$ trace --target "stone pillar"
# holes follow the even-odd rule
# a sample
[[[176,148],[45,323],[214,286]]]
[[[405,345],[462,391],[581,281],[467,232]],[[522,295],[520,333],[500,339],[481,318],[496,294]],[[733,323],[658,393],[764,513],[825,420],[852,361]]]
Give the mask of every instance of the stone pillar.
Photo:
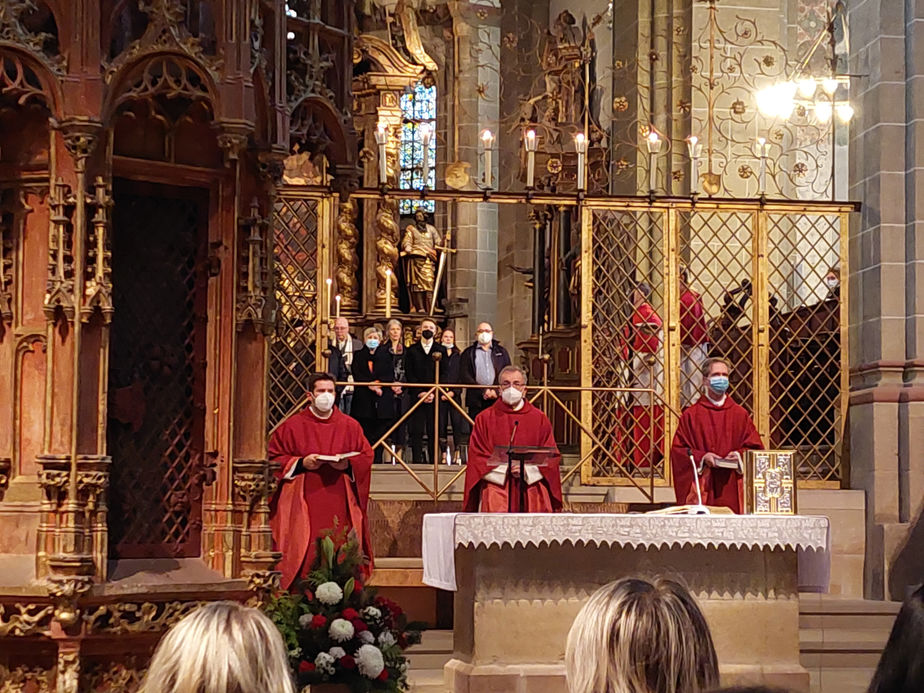
[[[854,218],[851,228],[850,307],[851,400],[849,413],[851,440],[851,486],[865,491],[867,507],[867,547],[865,567],[865,594],[872,598],[903,598],[906,585],[919,581],[923,560],[920,550],[922,529],[919,519],[924,491],[924,390],[922,386],[922,358],[924,354],[924,323],[919,305],[924,296],[922,212],[924,203],[917,195],[924,190],[924,140],[916,135],[924,132],[920,79],[924,71],[924,9],[891,0],[861,0],[848,6],[851,33],[851,73],[867,75],[853,80],[850,96],[859,113],[851,129],[849,198],[863,202],[863,211]]]

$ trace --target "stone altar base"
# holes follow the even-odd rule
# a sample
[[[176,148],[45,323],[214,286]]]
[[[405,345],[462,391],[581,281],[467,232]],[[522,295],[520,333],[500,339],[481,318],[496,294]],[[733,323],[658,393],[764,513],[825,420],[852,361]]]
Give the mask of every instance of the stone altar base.
[[[676,532],[667,535],[670,546],[597,544],[592,541],[535,546],[499,538],[494,543],[460,540],[456,533],[454,562],[456,591],[454,611],[455,656],[444,668],[447,689],[456,693],[567,693],[563,661],[566,637],[575,616],[595,589],[620,577],[658,575],[682,580],[695,595],[709,623],[719,659],[723,685],[746,682],[762,682],[808,693],[810,675],[799,663],[799,595],[797,546],[729,546],[689,543]],[[425,549],[424,563],[426,571],[429,560]],[[613,518],[646,516],[607,516]]]

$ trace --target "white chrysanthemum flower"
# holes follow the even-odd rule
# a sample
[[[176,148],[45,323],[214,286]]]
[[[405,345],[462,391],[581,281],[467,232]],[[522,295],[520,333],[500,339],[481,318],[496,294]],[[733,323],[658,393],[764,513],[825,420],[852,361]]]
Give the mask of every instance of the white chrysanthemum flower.
[[[334,674],[335,671],[334,666],[334,658],[329,654],[325,652],[321,652],[316,656],[315,661],[316,670],[319,672],[330,675]]]
[[[376,607],[372,606],[368,606],[362,610],[362,614],[365,619],[371,621],[377,621],[382,618],[382,614],[380,610]]]
[[[317,597],[323,604],[330,605],[338,604],[343,598],[343,593],[342,588],[336,583],[331,581],[319,585],[315,593]]]
[[[298,622],[300,627],[306,629],[310,627],[313,618],[313,614],[307,613],[299,617]]]
[[[360,641],[366,644],[371,644],[375,642],[375,636],[369,631],[363,631],[359,633],[359,637]]]
[[[396,640],[393,634],[388,630],[384,630],[379,634],[378,639],[378,643],[380,647],[385,648],[389,647],[395,644]]]
[[[372,644],[365,644],[358,649],[355,657],[358,669],[361,674],[370,679],[376,679],[384,669],[384,659],[380,650]]]
[[[337,642],[346,642],[353,638],[355,631],[354,627],[351,622],[344,619],[338,618],[333,621],[329,628],[330,637]]]
[[[329,653],[335,660],[339,660],[347,654],[344,649],[338,646],[330,647]]]
[[[296,647],[296,648],[289,650],[287,654],[291,658],[297,658],[301,656],[302,651],[300,647]]]

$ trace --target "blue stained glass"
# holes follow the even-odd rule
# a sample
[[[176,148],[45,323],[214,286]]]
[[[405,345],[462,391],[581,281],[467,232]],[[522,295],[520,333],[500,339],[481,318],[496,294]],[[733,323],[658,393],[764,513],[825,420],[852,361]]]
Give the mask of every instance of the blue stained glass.
[[[434,189],[436,184],[436,86],[426,86],[419,81],[413,88],[401,95],[400,102],[403,118],[399,156],[400,171],[399,184],[400,189],[417,190],[425,188]],[[399,204],[400,214],[411,214],[418,209],[431,213],[435,211],[435,201],[401,200]],[[427,180],[423,181],[423,143],[419,127],[424,124],[428,125],[431,132],[428,156],[429,166]]]

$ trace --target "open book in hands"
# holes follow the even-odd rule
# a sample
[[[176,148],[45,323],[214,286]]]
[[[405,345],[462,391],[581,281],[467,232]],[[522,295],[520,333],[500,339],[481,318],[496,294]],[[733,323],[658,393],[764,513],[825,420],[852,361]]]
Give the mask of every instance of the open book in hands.
[[[740,455],[733,453],[726,457],[714,457],[714,466],[717,468],[727,469],[735,471],[743,475],[744,473],[743,461]]]

